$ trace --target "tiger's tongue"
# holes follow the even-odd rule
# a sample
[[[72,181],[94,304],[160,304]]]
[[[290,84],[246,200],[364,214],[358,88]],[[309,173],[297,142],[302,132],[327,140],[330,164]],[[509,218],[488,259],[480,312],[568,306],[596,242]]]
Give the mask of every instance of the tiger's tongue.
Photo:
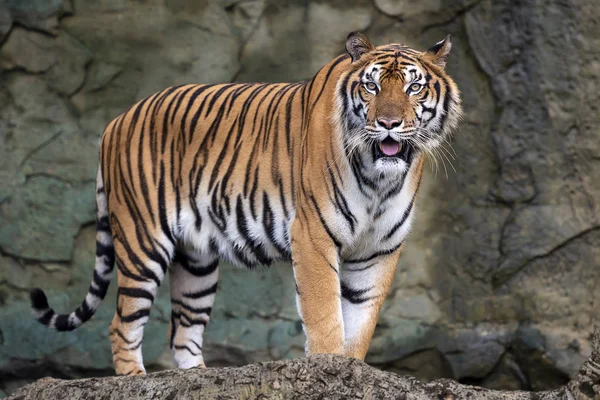
[[[400,144],[397,142],[392,140],[388,141],[389,140],[385,140],[379,144],[381,151],[387,156],[393,156],[397,154],[399,152],[400,148]]]

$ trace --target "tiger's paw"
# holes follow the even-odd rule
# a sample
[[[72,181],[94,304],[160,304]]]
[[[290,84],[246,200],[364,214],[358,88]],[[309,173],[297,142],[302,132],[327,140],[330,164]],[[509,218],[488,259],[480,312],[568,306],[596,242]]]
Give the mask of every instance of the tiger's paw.
[[[201,368],[205,369],[206,367],[205,363],[202,357],[200,356],[197,356],[193,357],[188,357],[181,359],[177,359],[176,357],[176,362],[178,366],[178,368],[183,369],[197,368]]]

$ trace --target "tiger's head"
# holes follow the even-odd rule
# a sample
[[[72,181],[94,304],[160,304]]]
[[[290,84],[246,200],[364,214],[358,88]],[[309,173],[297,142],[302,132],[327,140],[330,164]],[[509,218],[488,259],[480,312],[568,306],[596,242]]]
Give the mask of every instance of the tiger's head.
[[[462,114],[461,102],[457,86],[444,70],[451,47],[450,35],[423,53],[399,44],[374,47],[364,35],[353,31],[347,38],[346,49],[352,60],[347,73],[339,80],[337,90],[338,116],[343,128],[345,151],[349,157],[359,157],[363,164],[371,162],[373,174],[405,172],[418,151],[431,153],[444,142],[457,126]]]

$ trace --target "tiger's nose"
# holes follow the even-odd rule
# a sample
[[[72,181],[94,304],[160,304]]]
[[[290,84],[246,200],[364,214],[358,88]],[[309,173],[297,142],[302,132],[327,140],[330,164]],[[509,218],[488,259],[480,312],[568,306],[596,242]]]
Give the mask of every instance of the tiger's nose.
[[[379,118],[378,117],[377,122],[380,126],[384,127],[389,130],[390,130],[399,126],[400,126],[402,121],[397,119]]]

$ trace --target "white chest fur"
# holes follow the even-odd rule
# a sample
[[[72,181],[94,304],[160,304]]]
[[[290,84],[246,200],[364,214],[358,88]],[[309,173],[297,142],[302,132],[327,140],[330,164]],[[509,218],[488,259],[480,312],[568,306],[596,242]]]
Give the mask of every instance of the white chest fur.
[[[341,258],[345,260],[358,259],[371,256],[376,253],[397,248],[406,238],[410,230],[414,212],[414,206],[419,160],[415,159],[408,170],[404,173],[388,177],[380,181],[375,189],[359,187],[357,181],[351,181],[345,191],[349,212],[356,218],[353,228],[348,221],[347,216],[334,209],[328,210],[333,223],[332,230],[341,241]]]

